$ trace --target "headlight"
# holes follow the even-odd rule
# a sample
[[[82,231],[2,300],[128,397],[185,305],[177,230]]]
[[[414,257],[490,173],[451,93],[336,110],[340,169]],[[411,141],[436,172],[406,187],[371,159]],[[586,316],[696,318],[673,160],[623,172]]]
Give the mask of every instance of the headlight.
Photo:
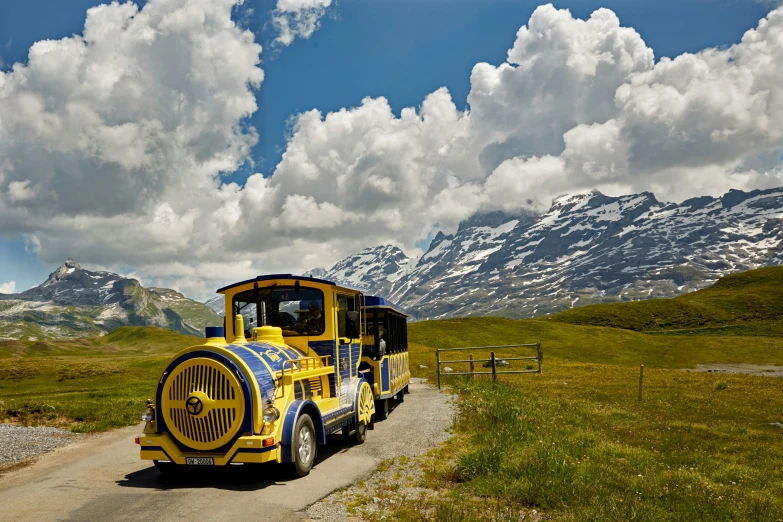
[[[279,413],[278,409],[273,406],[270,406],[263,410],[262,420],[266,423],[270,423],[274,421],[279,418]]]
[[[153,421],[154,417],[154,410],[151,406],[147,406],[143,411],[141,415],[141,420],[145,422],[149,422]]]

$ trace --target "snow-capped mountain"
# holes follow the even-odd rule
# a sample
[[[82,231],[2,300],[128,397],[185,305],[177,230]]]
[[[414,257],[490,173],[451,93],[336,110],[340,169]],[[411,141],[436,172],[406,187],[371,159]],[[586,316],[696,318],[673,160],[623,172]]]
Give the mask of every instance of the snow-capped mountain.
[[[211,298],[205,301],[204,304],[211,309],[216,313],[221,316],[223,316],[225,312],[225,299],[222,294]]]
[[[590,303],[674,296],[707,286],[725,274],[783,262],[783,188],[749,192],[732,190],[720,198],[700,197],[677,204],[659,202],[651,192],[611,198],[596,191],[560,197],[554,201],[549,211],[540,216],[514,216],[498,212],[475,216],[462,224],[454,235],[437,234],[422,257],[413,261],[393,246],[375,247],[339,262],[321,277],[360,287],[369,293],[384,295],[402,306],[418,319],[493,314],[515,317],[537,316]],[[389,260],[387,252],[394,252],[392,265]]]
[[[334,280],[355,288],[384,295],[390,290],[393,283],[410,270],[410,266],[415,260],[407,257],[400,248],[390,245],[382,245],[372,248],[368,248],[357,254],[348,257],[340,261],[327,271],[322,268],[316,268],[305,273],[306,276]]]
[[[199,336],[207,324],[221,325],[223,320],[207,306],[192,300],[173,290],[161,288],[144,289],[137,280],[126,278],[110,272],[95,272],[84,269],[70,258],[50,275],[44,283],[18,294],[0,294],[0,338],[39,340],[64,337],[78,337],[103,334],[123,325],[155,325]]]

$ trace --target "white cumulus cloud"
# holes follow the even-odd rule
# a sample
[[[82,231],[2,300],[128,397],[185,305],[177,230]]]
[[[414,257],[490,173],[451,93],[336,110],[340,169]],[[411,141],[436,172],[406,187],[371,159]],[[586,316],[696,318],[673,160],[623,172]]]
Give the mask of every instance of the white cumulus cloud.
[[[420,105],[394,113],[385,98],[364,98],[356,106],[325,114],[315,109],[295,116],[285,152],[271,176],[251,175],[243,185],[221,183],[220,174],[235,170],[247,157],[258,136],[243,121],[257,110],[254,90],[263,81],[258,43],[231,20],[233,0],[149,0],[141,10],[132,4],[111,4],[88,10],[83,35],[33,44],[27,62],[0,74],[0,234],[22,234],[45,262],[57,262],[70,255],[95,268],[131,267],[143,279],[201,297],[221,284],[263,273],[295,272],[332,263],[367,246],[390,242],[411,251],[437,229],[449,231],[474,212],[501,209],[512,212],[545,210],[557,195],[596,188],[612,195],[649,190],[671,201],[726,191],[783,185],[783,38],[783,8],[771,12],[735,46],[655,61],[653,52],[634,29],[623,27],[614,12],[601,8],[584,21],[550,5],[539,7],[519,31],[505,63],[474,66],[467,110],[459,110],[445,87],[426,95]],[[328,8],[329,1],[279,1],[279,12],[297,13]]]
[[[332,4],[332,0],[278,0],[276,7],[272,12],[271,21],[277,32],[276,43],[285,46],[291,45],[297,37],[307,39],[319,28],[321,18],[325,15],[327,8]]]
[[[15,294],[16,292],[16,282],[14,281],[8,281],[10,282],[0,283],[0,294]]]

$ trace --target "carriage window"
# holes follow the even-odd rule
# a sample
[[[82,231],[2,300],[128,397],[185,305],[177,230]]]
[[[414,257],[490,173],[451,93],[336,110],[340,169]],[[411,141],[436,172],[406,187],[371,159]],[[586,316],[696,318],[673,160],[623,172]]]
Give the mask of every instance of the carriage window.
[[[357,300],[352,296],[338,294],[337,298],[338,300],[338,337],[347,337],[347,319],[346,312],[351,311],[358,311]]]
[[[244,318],[245,336],[250,338],[253,328],[263,326],[273,326],[280,327],[284,336],[309,335],[313,336],[323,334],[325,327],[323,293],[317,289],[302,287],[289,287],[273,286],[250,290],[236,294],[233,299],[233,315],[241,314]],[[239,335],[234,324],[235,335]]]

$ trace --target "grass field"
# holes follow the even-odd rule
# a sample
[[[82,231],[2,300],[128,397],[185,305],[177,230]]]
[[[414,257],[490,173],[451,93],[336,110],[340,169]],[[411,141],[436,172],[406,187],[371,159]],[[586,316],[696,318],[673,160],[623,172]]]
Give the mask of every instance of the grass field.
[[[181,349],[199,342],[198,338],[186,336],[156,327],[123,327],[105,336],[75,341],[33,342],[0,341],[0,421],[27,424],[44,424],[66,427],[77,432],[92,432],[136,424],[146,399],[153,397],[157,380],[171,355]]]
[[[409,324],[410,358],[413,375],[434,380],[436,348],[541,342],[544,353],[544,374],[501,377],[498,383],[454,377],[445,378],[460,396],[452,440],[438,449],[426,474],[426,485],[441,493],[431,502],[430,517],[440,520],[518,520],[519,514],[535,508],[550,520],[783,520],[783,430],[773,423],[783,423],[783,383],[775,378],[682,371],[703,363],[744,363],[783,365],[783,269],[774,268],[728,277],[711,288],[675,299],[584,307],[546,318],[516,321],[498,318],[467,318]],[[70,342],[25,343],[0,341],[0,421],[66,426],[75,431],[97,431],[136,423],[145,399],[152,396],[160,371],[173,353],[199,340],[156,328],[127,327],[103,337]],[[411,499],[394,506],[393,519],[422,520],[421,500]],[[639,365],[645,364],[644,401],[637,401]],[[524,369],[528,362],[512,362],[513,369]],[[476,358],[485,358],[489,352],[475,350]],[[498,349],[499,358],[513,353]],[[466,365],[448,363],[458,371]]]

